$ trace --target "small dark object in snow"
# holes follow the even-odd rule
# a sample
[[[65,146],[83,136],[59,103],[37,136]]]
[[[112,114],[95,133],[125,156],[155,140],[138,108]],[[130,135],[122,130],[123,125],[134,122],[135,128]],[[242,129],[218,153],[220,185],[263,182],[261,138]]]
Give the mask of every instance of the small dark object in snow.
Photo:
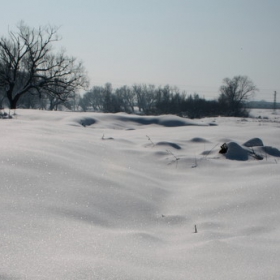
[[[104,135],[104,133],[101,139],[104,140],[114,140],[114,138],[110,137],[105,138]]]
[[[228,151],[228,146],[225,142],[220,148],[221,148],[219,152],[219,153],[224,154]]]

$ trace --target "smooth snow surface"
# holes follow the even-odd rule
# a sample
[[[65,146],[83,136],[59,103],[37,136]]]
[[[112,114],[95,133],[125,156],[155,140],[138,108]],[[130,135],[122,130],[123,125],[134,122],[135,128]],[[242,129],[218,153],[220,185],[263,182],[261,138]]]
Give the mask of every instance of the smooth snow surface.
[[[254,111],[255,118],[211,118],[199,120],[190,120],[172,116],[145,117],[120,114],[77,113],[18,110],[14,119],[0,120],[0,176],[1,180],[0,213],[0,280],[30,279],[34,280],[51,279],[80,280],[84,279],[171,280],[280,279],[280,126],[280,117],[268,111]],[[220,146],[227,142],[228,150],[227,154],[219,154]],[[198,233],[194,233],[196,224]]]

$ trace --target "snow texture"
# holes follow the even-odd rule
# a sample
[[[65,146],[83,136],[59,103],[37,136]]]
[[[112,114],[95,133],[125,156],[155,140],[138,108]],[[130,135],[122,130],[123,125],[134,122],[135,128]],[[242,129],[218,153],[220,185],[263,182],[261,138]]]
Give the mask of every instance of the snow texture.
[[[0,120],[0,179],[0,220],[0,280],[40,280],[51,279],[80,280],[84,279],[159,280],[204,280],[280,279],[280,202],[279,172],[280,168],[280,118],[269,111],[255,111],[253,117],[245,119],[220,117],[190,120],[168,115],[151,117],[116,114],[35,111],[31,110],[17,110],[17,115],[10,119]],[[229,148],[226,154],[219,154],[220,146],[226,142]]]

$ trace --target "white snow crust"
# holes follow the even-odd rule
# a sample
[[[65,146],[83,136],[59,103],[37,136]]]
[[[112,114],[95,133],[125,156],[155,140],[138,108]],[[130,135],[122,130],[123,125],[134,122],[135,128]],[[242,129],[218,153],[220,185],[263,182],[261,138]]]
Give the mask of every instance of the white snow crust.
[[[280,279],[280,183],[280,118],[269,111],[253,110],[253,117],[244,119],[220,117],[190,120],[168,115],[151,117],[114,114],[18,110],[13,119],[0,120],[0,280],[30,279],[34,280],[53,279],[78,280],[87,279],[124,280],[174,280]],[[228,143],[228,153],[220,154],[220,145]],[[264,159],[258,160],[254,155],[258,155]]]

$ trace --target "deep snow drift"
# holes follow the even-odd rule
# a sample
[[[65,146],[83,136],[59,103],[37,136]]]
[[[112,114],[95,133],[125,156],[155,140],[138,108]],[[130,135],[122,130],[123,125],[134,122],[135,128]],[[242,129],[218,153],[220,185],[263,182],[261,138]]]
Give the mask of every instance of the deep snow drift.
[[[255,118],[211,118],[199,120],[190,120],[172,116],[146,117],[117,114],[77,113],[18,110],[14,119],[0,120],[0,179],[0,219],[0,280],[23,279],[63,279],[68,280],[95,279],[160,280],[213,279],[280,279],[279,261],[280,257],[280,187],[279,182],[280,160],[280,117],[268,111],[254,110]],[[225,142],[228,149],[225,154],[218,153]]]

